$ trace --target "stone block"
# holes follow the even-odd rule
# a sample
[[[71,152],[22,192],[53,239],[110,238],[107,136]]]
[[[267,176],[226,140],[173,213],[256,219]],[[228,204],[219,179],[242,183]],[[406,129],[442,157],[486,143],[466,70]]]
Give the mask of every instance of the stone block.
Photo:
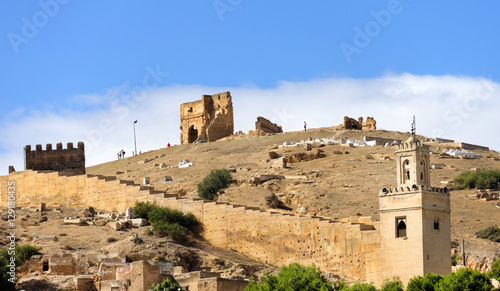
[[[284,168],[286,167],[286,163],[283,157],[281,157],[277,159],[273,162],[272,167],[273,168]]]
[[[118,221],[114,221],[112,222],[108,222],[107,225],[108,226],[117,231],[121,230],[122,228],[123,230],[123,223]]]
[[[64,223],[68,225],[84,225],[86,222],[86,220],[79,218],[73,218],[69,217],[64,219]]]
[[[164,183],[172,181],[172,178],[169,176],[164,176],[161,178],[161,182]]]
[[[305,150],[307,151],[311,151],[312,149],[312,145],[310,143],[306,143],[308,144],[305,144]]]
[[[143,180],[143,185],[149,185],[150,183],[150,177],[144,177]]]
[[[137,226],[145,226],[147,222],[147,220],[142,218],[137,218],[135,219],[130,219],[128,220],[132,225]]]

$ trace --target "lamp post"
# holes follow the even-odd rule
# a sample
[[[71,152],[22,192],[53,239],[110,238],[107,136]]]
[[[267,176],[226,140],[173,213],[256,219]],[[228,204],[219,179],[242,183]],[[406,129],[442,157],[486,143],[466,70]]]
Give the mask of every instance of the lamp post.
[[[135,151],[135,155],[137,155],[137,151],[136,140],[136,136],[135,125],[137,122],[137,121],[136,119],[133,123],[134,133],[134,139]]]

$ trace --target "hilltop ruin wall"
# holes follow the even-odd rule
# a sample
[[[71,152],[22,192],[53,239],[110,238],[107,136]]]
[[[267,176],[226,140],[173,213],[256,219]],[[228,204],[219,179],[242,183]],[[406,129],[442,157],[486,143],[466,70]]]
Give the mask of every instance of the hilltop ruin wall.
[[[212,95],[204,95],[201,100],[185,103],[180,105],[181,124],[180,129],[182,130],[180,139],[182,144],[192,143],[198,141],[206,141],[211,142],[233,134],[234,128],[234,123],[232,102],[232,98],[229,92]]]
[[[350,278],[380,283],[380,239],[377,225],[335,221],[325,218],[305,216],[286,213],[263,211],[255,208],[205,201],[200,199],[182,198],[128,182],[118,180],[114,177],[107,177],[87,175],[64,176],[56,172],[47,173],[32,171],[23,171],[0,177],[0,206],[6,207],[8,202],[8,187],[15,183],[16,206],[35,206],[42,202],[50,205],[91,207],[109,211],[122,211],[140,201],[156,201],[159,205],[193,213],[204,225],[204,238],[215,246],[234,250],[265,263],[281,266],[294,262],[308,265],[314,263],[323,270],[336,273]]]
[[[376,122],[373,117],[367,117],[366,121],[364,121],[363,117],[359,117],[358,120],[351,118],[347,116],[344,116],[344,121],[341,128],[346,129],[367,130],[376,130]]]
[[[63,149],[62,143],[58,143],[54,151],[51,144],[46,144],[46,150],[42,150],[42,145],[40,144],[36,145],[36,149],[32,150],[30,145],[26,145],[24,149],[25,159],[25,170],[47,171],[57,171],[72,172],[76,174],[85,174],[85,159],[84,142],[78,142],[77,148],[73,148],[73,143],[67,143],[67,148]]]
[[[277,125],[278,124],[273,123],[267,119],[263,117],[259,116],[255,124],[256,131],[261,131],[265,133],[281,133],[283,132],[282,127]]]

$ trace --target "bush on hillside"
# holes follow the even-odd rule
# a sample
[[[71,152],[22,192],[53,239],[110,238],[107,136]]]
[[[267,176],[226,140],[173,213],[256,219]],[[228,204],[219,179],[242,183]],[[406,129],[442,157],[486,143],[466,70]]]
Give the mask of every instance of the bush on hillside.
[[[488,239],[494,242],[500,242],[500,229],[499,227],[491,226],[489,227],[479,231],[479,237],[483,238]]]
[[[134,215],[136,212],[139,217],[148,219],[152,226],[152,233],[161,237],[167,236],[172,238],[177,241],[184,239],[189,232],[195,232],[200,224],[196,218],[192,213],[184,214],[183,212],[165,207],[160,207],[155,204],[157,203],[145,202],[137,202],[134,208]]]
[[[146,202],[136,202],[135,206],[134,207],[134,215],[137,219],[138,218],[148,219],[148,215],[153,209],[157,208],[156,202],[152,202],[148,201]]]
[[[202,181],[202,182],[198,184],[198,196],[204,199],[213,200],[217,200],[219,190],[227,188],[232,181],[232,177],[230,173],[227,169],[217,169],[211,171]]]
[[[500,170],[490,170],[485,169],[477,171],[471,171],[463,172],[453,179],[454,184],[454,188],[459,190],[466,189],[493,189],[497,187],[497,183],[500,182]]]

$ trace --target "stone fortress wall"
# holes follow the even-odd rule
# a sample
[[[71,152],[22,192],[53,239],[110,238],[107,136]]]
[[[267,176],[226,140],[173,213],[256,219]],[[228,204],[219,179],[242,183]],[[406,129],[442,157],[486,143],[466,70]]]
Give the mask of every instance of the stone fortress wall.
[[[77,148],[73,148],[73,143],[67,143],[67,148],[63,149],[62,143],[56,144],[56,149],[53,149],[52,144],[46,144],[46,150],[42,150],[42,145],[40,144],[36,145],[35,150],[32,150],[30,145],[25,146],[24,150],[25,158],[25,170],[40,170],[63,171],[69,171],[82,174],[85,174],[85,161],[84,142],[78,142]]]
[[[16,206],[35,206],[42,202],[48,205],[69,206],[89,206],[108,211],[124,211],[128,207],[133,206],[136,201],[156,201],[160,205],[192,213],[203,223],[205,239],[215,246],[235,250],[259,261],[279,266],[295,262],[308,265],[314,263],[324,271],[333,272],[352,279],[370,281],[380,285],[380,236],[377,223],[373,223],[370,218],[359,218],[352,220],[335,221],[328,218],[314,217],[287,213],[268,211],[237,205],[207,201],[194,198],[180,198],[173,194],[169,194],[112,177],[89,175],[66,175],[55,172],[27,170],[0,177],[0,206],[6,207],[8,200],[8,183],[15,182]]]

